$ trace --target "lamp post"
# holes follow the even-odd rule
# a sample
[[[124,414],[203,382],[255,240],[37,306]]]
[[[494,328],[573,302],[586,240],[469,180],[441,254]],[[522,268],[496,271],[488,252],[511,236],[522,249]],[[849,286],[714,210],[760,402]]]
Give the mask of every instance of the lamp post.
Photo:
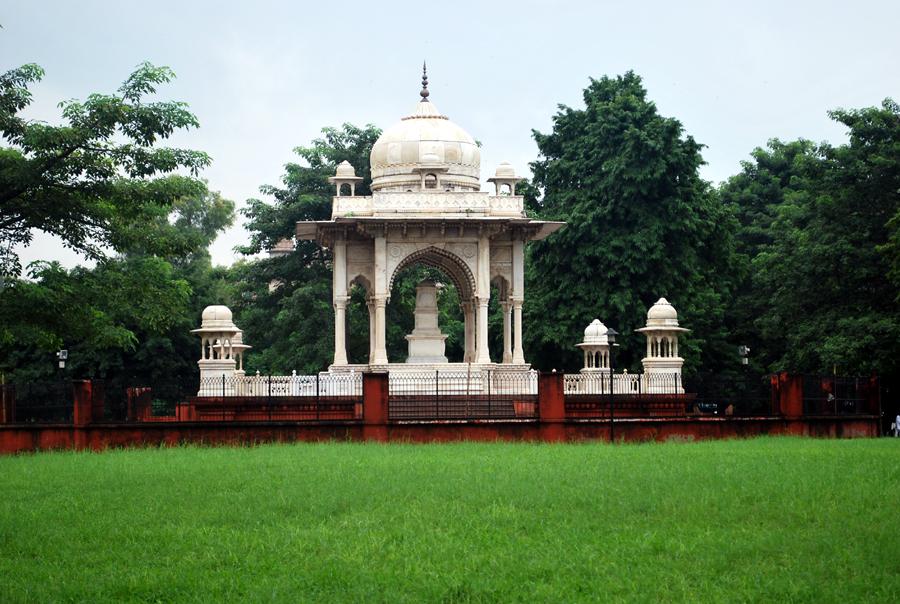
[[[610,383],[609,399],[610,419],[610,442],[614,442],[614,397],[613,393],[614,385],[614,349],[616,345],[615,340],[618,334],[611,326],[606,331],[607,340],[609,347],[609,361]]]

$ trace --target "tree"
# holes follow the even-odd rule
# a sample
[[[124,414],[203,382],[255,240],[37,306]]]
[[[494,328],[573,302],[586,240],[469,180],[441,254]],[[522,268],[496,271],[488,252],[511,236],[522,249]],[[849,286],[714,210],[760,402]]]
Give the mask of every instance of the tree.
[[[132,386],[139,383],[156,384],[188,380],[195,372],[199,345],[190,330],[196,327],[200,309],[209,304],[226,302],[229,297],[223,269],[213,269],[207,249],[210,243],[233,219],[233,203],[212,192],[195,197],[175,200],[170,215],[144,224],[145,238],[177,240],[181,255],[164,258],[146,252],[143,245],[128,249],[121,254],[101,261],[93,268],[64,269],[57,263],[37,262],[30,267],[29,278],[12,280],[0,293],[0,370],[19,382],[50,377],[55,373],[53,353],[63,346],[71,351],[66,374],[77,378],[116,377]]]
[[[123,249],[140,243],[151,251],[164,254],[186,249],[175,244],[191,245],[177,240],[154,240],[133,226],[167,216],[175,199],[200,195],[206,188],[201,181],[178,173],[184,170],[194,176],[211,161],[204,152],[156,146],[176,131],[199,126],[197,120],[182,101],[147,101],[159,86],[175,77],[171,69],[145,63],[139,66],[114,94],[92,94],[84,101],[71,100],[60,103],[65,124],[56,126],[23,118],[20,114],[32,101],[28,86],[42,79],[44,72],[38,65],[25,65],[0,75],[0,135],[8,146],[0,148],[0,277],[16,277],[22,270],[13,246],[30,244],[33,228],[58,236],[69,247],[93,259],[105,258],[104,249]]]
[[[724,310],[732,285],[734,219],[699,176],[702,145],[686,135],[677,119],[660,116],[637,75],[630,71],[621,77],[592,80],[583,93],[584,109],[560,106],[549,134],[533,131],[540,157],[531,165],[534,176],[528,207],[546,219],[567,221],[566,227],[548,239],[530,245],[526,303],[526,337],[531,359],[540,367],[573,368],[580,366],[580,356],[574,347],[590,320],[597,317],[623,334],[618,366],[637,369],[643,350],[643,338],[633,331],[644,324],[646,309],[663,295],[678,308],[682,324],[693,330],[681,348],[688,374],[700,367],[713,371],[738,358],[724,332]]]
[[[737,287],[726,317],[729,330],[734,340],[751,348],[750,362],[757,371],[766,371],[774,368],[773,362],[785,354],[785,342],[783,338],[763,338],[759,320],[771,312],[771,293],[762,282],[763,272],[753,269],[753,261],[763,253],[771,253],[777,235],[775,225],[779,215],[786,204],[796,204],[810,187],[810,180],[817,178],[822,165],[818,147],[805,139],[787,143],[772,138],[765,148],[756,148],[751,154],[751,160],[742,162],[742,170],[721,185],[718,192],[721,199],[739,221],[735,239],[739,268],[736,272]]]
[[[294,370],[303,373],[319,371],[331,362],[333,351],[330,254],[314,241],[298,241],[292,254],[241,263],[235,267],[237,290],[233,304],[239,324],[245,331],[245,340],[255,347],[247,360],[247,369],[278,373]],[[348,160],[363,180],[356,188],[358,195],[370,195],[369,154],[381,131],[373,125],[360,128],[347,123],[340,128],[323,128],[322,137],[313,140],[310,146],[295,148],[302,163],[287,163],[281,186],[262,186],[260,192],[273,198],[272,204],[252,198],[242,212],[247,219],[246,228],[251,234],[250,242],[240,250],[249,255],[272,249],[279,241],[293,236],[297,222],[303,220],[325,220],[330,217],[333,186],[327,181],[341,161]],[[351,329],[350,350],[368,350],[368,329]],[[366,308],[355,303],[348,317],[351,324],[366,324],[368,320]]]
[[[756,282],[769,307],[754,323],[765,342],[783,341],[782,355],[772,358],[771,368],[805,371],[853,373],[877,371],[883,375],[896,375],[900,365],[900,312],[897,308],[898,284],[889,278],[896,252],[891,234],[900,203],[900,105],[887,98],[880,107],[832,111],[829,115],[849,129],[849,143],[838,146],[823,144],[816,150],[817,160],[805,162],[803,177],[794,179],[778,210],[772,227],[773,241],[751,260]]]

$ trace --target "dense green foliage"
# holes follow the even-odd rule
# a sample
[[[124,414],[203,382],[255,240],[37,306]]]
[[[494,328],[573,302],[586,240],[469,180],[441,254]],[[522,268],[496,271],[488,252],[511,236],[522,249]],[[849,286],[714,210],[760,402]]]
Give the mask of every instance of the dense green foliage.
[[[256,348],[248,358],[247,366],[250,371],[282,373],[296,370],[300,373],[316,372],[328,365],[333,357],[333,320],[330,254],[315,241],[297,241],[293,253],[239,264],[235,269],[237,295],[232,304],[246,340]],[[248,255],[270,250],[281,240],[292,237],[298,220],[329,220],[334,187],[327,181],[341,161],[349,161],[364,179],[357,187],[358,195],[370,194],[371,175],[368,164],[371,147],[380,135],[380,130],[370,124],[362,129],[345,123],[340,129],[324,128],[323,137],[313,140],[311,145],[294,149],[302,162],[286,164],[281,186],[263,186],[260,191],[272,199],[271,203],[251,198],[243,211],[252,240],[241,250]],[[364,303],[351,305],[348,319],[352,327],[348,349],[358,356],[360,350],[368,352],[368,312]]]
[[[900,503],[900,476],[895,439],[859,440],[756,439],[685,444],[621,445],[462,444],[452,445],[309,444],[239,448],[130,450],[102,453],[55,453],[0,458],[0,600],[6,602],[83,601],[368,601],[391,602],[456,601],[802,601],[806,602],[897,601],[900,597],[896,511]]]
[[[531,245],[526,300],[527,350],[538,367],[580,368],[581,356],[573,346],[585,325],[596,316],[622,334],[619,366],[638,369],[645,339],[633,330],[645,324],[647,308],[663,295],[677,307],[682,322],[694,331],[681,348],[689,372],[700,367],[714,371],[737,361],[735,349],[727,345],[723,321],[732,286],[734,229],[730,218],[707,183],[699,177],[702,146],[684,132],[679,121],[659,115],[637,76],[630,72],[621,77],[593,80],[584,92],[584,109],[561,106],[549,134],[533,132],[541,156],[531,165],[540,198],[532,203],[541,218],[566,221],[566,228],[544,241]]]
[[[64,125],[55,126],[23,118],[18,114],[32,102],[28,86],[41,79],[44,71],[32,63],[0,75],[0,139],[9,146],[0,147],[0,276],[15,277],[22,270],[13,246],[31,243],[34,228],[58,236],[66,245],[96,260],[105,257],[104,248],[118,249],[139,244],[156,252],[185,251],[185,244],[179,239],[148,237],[138,225],[168,214],[175,198],[200,195],[206,187],[199,180],[178,174],[180,170],[195,174],[211,161],[204,152],[157,146],[158,140],[168,138],[173,132],[199,125],[184,103],[173,101],[146,101],[146,97],[156,93],[158,85],[170,81],[175,75],[167,68],[144,63],[133,72],[115,94],[91,94],[86,101],[69,100],[61,103]]]
[[[193,243],[183,255],[152,256],[141,247],[124,250],[117,256],[103,260],[93,269],[78,267],[67,271],[57,264],[37,263],[30,268],[29,278],[12,281],[0,293],[0,369],[15,380],[44,379],[56,374],[54,351],[66,347],[70,354],[66,375],[74,377],[120,377],[136,382],[157,383],[168,380],[188,380],[196,372],[197,342],[189,330],[195,327],[199,312],[204,306],[229,300],[224,269],[213,269],[206,247],[233,218],[233,203],[212,192],[199,197],[177,199],[170,215],[142,225],[145,232]]]
[[[831,112],[831,117],[849,128],[849,143],[840,145],[771,141],[767,149],[755,149],[752,162],[745,163],[741,172],[722,186],[721,196],[741,220],[737,238],[748,270],[734,303],[734,334],[756,345],[758,362],[766,369],[897,374],[900,351],[900,312],[897,305],[900,283],[890,277],[898,262],[896,226],[900,212],[900,106],[887,99],[881,107]]]
[[[538,369],[576,369],[582,361],[574,346],[587,322],[596,316],[621,333],[617,367],[639,370],[645,339],[633,331],[644,324],[646,309],[660,296],[668,297],[691,332],[680,346],[687,374],[738,370],[737,345],[750,345],[753,369],[897,375],[900,340],[900,108],[888,99],[879,107],[835,111],[830,115],[849,129],[846,145],[774,140],[754,151],[739,173],[717,188],[699,178],[703,146],[686,134],[678,120],[660,115],[636,74],[590,81],[582,108],[559,107],[550,133],[533,132],[539,154],[532,166],[534,181],[522,184],[530,216],[567,222],[566,228],[528,248],[525,316],[526,356]],[[142,64],[116,93],[63,103],[64,126],[28,121],[18,115],[31,101],[28,86],[43,76],[39,67],[28,65],[0,76],[0,131],[7,146],[0,150],[0,270],[7,275],[0,291],[0,379],[46,378],[56,372],[51,353],[62,346],[72,350],[69,377],[123,376],[130,380],[190,380],[196,371],[196,339],[189,334],[204,305],[228,303],[253,349],[246,359],[248,371],[313,373],[328,366],[333,354],[330,251],[314,241],[297,241],[293,253],[267,255],[280,242],[293,236],[297,221],[329,219],[333,186],[327,181],[341,161],[348,160],[363,179],[356,193],[370,194],[369,153],[380,132],[375,126],[326,128],[287,165],[280,186],[262,186],[263,199],[249,199],[243,213],[251,239],[241,249],[248,258],[230,268],[213,268],[206,247],[232,220],[234,204],[207,190],[206,182],[179,174],[197,171],[210,161],[204,153],[158,147],[173,131],[198,125],[183,103],[145,100],[173,76],[170,70]],[[406,334],[413,328],[414,286],[425,277],[445,283],[438,305],[450,360],[463,358],[463,324],[457,292],[440,271],[414,265],[395,279],[387,314],[388,359],[402,362],[407,352]],[[71,247],[100,261],[95,268],[68,269],[36,262],[23,279],[11,244],[29,242],[34,227],[58,235]],[[366,362],[369,348],[366,290],[354,285],[347,315],[349,361]],[[492,298],[490,345],[493,359],[501,357],[502,320]]]
[[[212,268],[207,248],[218,233],[233,221],[234,203],[208,190],[205,182],[178,172],[195,172],[210,162],[203,152],[159,147],[155,144],[177,130],[198,126],[184,103],[143,100],[173,76],[170,70],[142,64],[114,95],[92,94],[83,102],[62,102],[65,125],[55,126],[18,117],[31,100],[27,85],[41,78],[42,69],[31,64],[0,76],[0,133],[10,146],[0,149],[0,247],[4,248],[0,269],[4,276],[0,289],[0,377],[16,380],[46,379],[58,374],[54,352],[61,347],[71,351],[65,377],[113,377],[148,383],[189,378],[196,370],[196,343],[190,333],[202,305],[227,301],[222,271]],[[97,261],[95,268],[62,269],[58,264],[38,262],[28,268],[27,278],[19,278],[20,265],[11,245],[30,243],[33,228],[60,236],[65,244]]]

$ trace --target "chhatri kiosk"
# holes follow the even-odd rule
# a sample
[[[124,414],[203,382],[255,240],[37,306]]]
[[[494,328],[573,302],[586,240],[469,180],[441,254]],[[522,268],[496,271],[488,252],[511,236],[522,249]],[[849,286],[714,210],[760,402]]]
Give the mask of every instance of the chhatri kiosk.
[[[479,147],[467,132],[439,112],[428,96],[427,77],[423,72],[421,98],[412,113],[384,131],[371,150],[372,196],[356,196],[356,185],[362,180],[347,161],[339,165],[331,181],[336,189],[330,220],[297,223],[297,239],[315,240],[332,250],[335,352],[330,371],[427,369],[457,368],[444,357],[444,337],[437,323],[438,284],[423,281],[417,289],[416,330],[407,337],[411,351],[406,363],[388,363],[385,341],[386,311],[394,279],[403,269],[416,264],[437,268],[447,276],[459,292],[465,327],[464,363],[469,371],[487,368],[528,369],[522,345],[522,306],[524,298],[524,245],[529,241],[542,239],[562,227],[564,223],[533,220],[525,215],[523,197],[516,194],[517,177],[511,165],[502,163],[488,181],[494,184],[494,195],[481,191]],[[353,284],[365,288],[369,317],[369,363],[351,366],[345,349],[346,307]],[[493,363],[488,352],[488,307],[492,283],[496,288],[503,313],[503,355]]]

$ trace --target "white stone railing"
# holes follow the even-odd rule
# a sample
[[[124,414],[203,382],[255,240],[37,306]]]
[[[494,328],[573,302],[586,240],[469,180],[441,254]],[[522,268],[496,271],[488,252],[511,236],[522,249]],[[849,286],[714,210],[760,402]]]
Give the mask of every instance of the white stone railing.
[[[333,198],[332,218],[357,216],[361,217],[409,215],[424,215],[441,214],[524,217],[524,197],[511,195],[491,196],[485,192],[461,192],[421,191],[419,192],[384,192],[365,197],[337,196]]]
[[[298,375],[293,371],[291,376],[260,375],[207,378],[201,380],[198,396],[203,397],[237,396],[274,397],[362,396],[362,374],[354,372],[346,373],[323,373],[316,375]]]
[[[624,372],[613,375],[612,386],[613,394],[680,394],[684,392],[680,374],[672,373],[654,373],[632,374]],[[589,373],[564,374],[564,394],[576,395],[583,394],[610,394],[610,377],[608,372],[593,372]]]
[[[418,372],[404,371],[389,374],[389,392],[393,395],[433,395],[437,396],[450,395],[536,395],[538,386],[538,372],[534,370],[524,371],[480,370],[467,371],[457,370],[455,371],[422,371]]]

